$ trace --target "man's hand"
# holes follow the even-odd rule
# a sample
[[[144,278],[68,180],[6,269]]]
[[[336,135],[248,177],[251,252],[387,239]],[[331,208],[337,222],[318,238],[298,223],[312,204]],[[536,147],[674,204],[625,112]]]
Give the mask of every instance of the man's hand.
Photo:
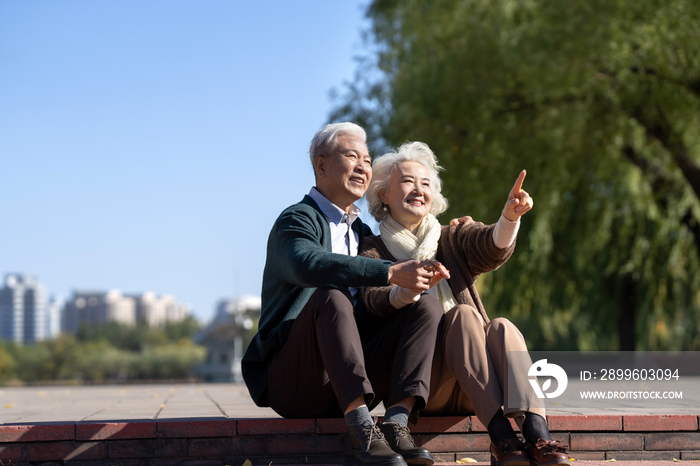
[[[534,202],[527,192],[522,189],[522,185],[526,175],[526,170],[522,170],[519,175],[519,176],[510,192],[503,211],[503,216],[507,219],[514,222],[527,212],[532,209]]]
[[[437,261],[431,260],[420,261],[416,260],[405,260],[407,261],[395,262],[390,267],[388,281],[393,284],[411,289],[417,293],[427,290],[444,278],[449,278],[449,271],[441,264]]]

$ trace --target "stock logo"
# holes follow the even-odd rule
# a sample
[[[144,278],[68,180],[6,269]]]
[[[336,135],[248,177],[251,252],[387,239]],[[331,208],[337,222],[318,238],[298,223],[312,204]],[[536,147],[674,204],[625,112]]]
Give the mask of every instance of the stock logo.
[[[528,371],[529,381],[538,398],[542,399],[546,397],[549,398],[555,398],[561,395],[567,387],[568,379],[565,371],[559,365],[547,363],[547,359],[541,359],[534,363]],[[552,378],[556,379],[557,383],[557,388],[552,392],[547,392],[551,385]],[[551,377],[546,379],[541,387],[540,387],[536,376],[545,377]]]

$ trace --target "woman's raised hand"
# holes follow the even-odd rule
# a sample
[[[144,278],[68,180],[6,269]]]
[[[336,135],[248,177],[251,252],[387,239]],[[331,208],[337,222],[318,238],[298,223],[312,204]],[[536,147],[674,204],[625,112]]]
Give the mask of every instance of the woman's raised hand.
[[[509,194],[508,198],[503,211],[503,216],[507,219],[514,222],[527,212],[532,209],[534,202],[527,192],[522,189],[523,182],[526,176],[526,170],[522,170]]]

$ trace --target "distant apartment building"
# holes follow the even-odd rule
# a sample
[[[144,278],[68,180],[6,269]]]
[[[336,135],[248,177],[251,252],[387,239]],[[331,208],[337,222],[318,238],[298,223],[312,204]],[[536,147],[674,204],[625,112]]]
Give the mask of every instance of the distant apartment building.
[[[72,298],[65,305],[63,315],[63,330],[69,333],[76,334],[82,326],[95,326],[109,322],[114,321],[129,325],[134,325],[140,321],[144,321],[151,327],[161,326],[168,322],[174,322],[181,321],[191,313],[189,305],[177,302],[172,295],[163,295],[159,296],[152,292],[148,292],[140,294],[123,294],[118,290],[105,291],[75,291]]]
[[[55,338],[61,333],[62,319],[65,302],[63,298],[59,296],[50,296],[46,309],[46,338],[51,339]]]
[[[44,286],[34,276],[26,274],[7,274],[4,279],[3,285],[0,289],[0,338],[14,341],[18,343],[33,343],[46,338],[46,294]]]
[[[164,295],[158,296],[152,292],[146,292],[139,295],[127,295],[134,299],[136,308],[136,321],[144,321],[151,327],[161,326],[168,322],[176,322],[181,321],[190,314],[190,309],[189,305],[177,302],[173,296],[169,295]]]
[[[63,327],[66,332],[76,334],[82,326],[95,326],[109,322],[114,321],[129,325],[136,325],[136,304],[133,298],[125,296],[118,290],[110,290],[106,292],[100,291],[75,291],[71,299],[66,303],[64,311],[64,322]]]

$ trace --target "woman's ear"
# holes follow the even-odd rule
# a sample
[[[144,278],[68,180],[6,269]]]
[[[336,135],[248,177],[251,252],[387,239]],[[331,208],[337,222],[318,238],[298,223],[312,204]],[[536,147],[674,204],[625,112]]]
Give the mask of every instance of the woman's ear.
[[[377,193],[379,197],[382,202],[382,203],[387,204],[385,192],[381,191]]]

